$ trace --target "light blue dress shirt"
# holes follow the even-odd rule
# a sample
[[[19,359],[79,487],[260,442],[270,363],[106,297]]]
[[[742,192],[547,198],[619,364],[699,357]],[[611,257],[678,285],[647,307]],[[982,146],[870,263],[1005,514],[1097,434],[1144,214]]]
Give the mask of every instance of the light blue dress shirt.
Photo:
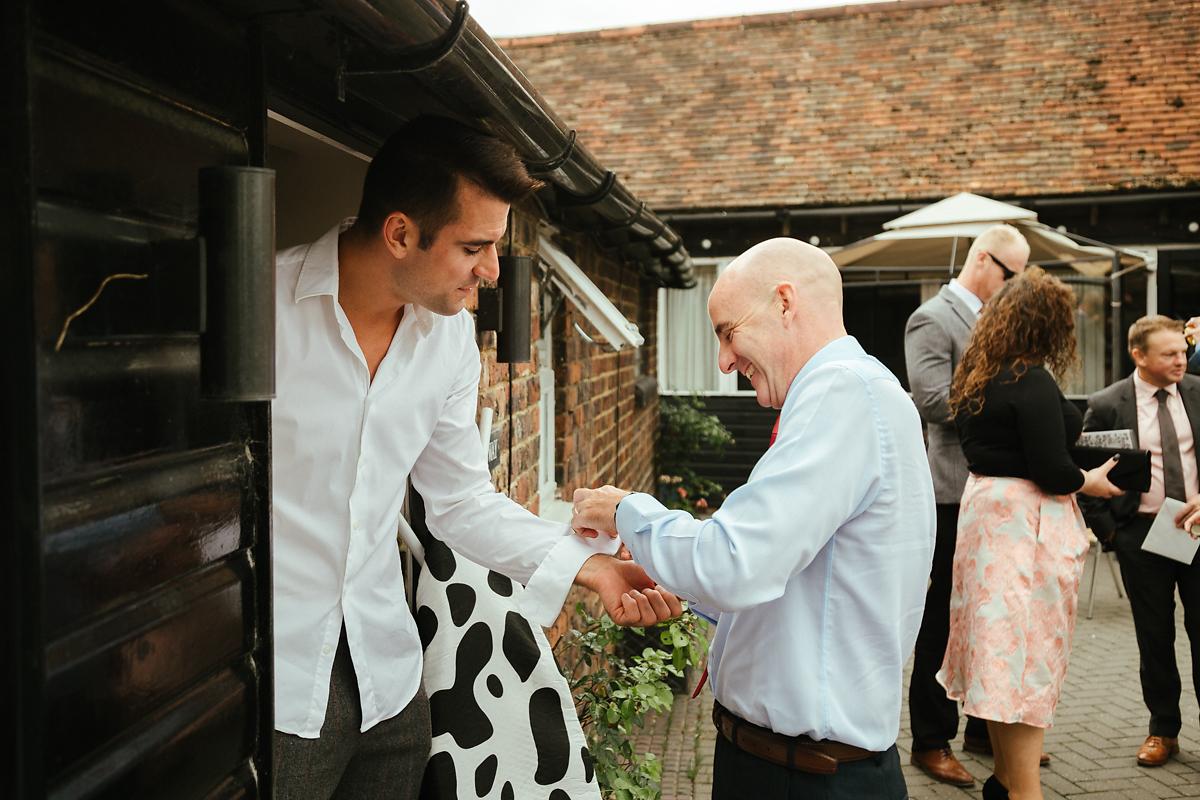
[[[978,317],[983,305],[983,301],[971,291],[967,289],[956,279],[951,279],[948,284],[949,289],[953,292],[965,302],[970,310]]]
[[[742,718],[785,735],[805,734],[881,752],[895,743],[899,727],[903,667],[913,648],[922,616],[935,532],[934,495],[917,411],[896,378],[850,336],[828,343],[804,367],[790,385],[781,413],[778,438],[758,462],[745,485],[733,491],[712,518],[700,522],[685,512],[668,510],[647,494],[630,494],[618,505],[617,526],[632,555],[657,581],[685,597],[721,613],[708,667],[716,700]]]

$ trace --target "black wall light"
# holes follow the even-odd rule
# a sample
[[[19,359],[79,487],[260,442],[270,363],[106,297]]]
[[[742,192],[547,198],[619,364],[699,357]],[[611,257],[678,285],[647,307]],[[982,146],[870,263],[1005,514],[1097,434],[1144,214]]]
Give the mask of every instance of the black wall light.
[[[249,167],[224,166],[201,169],[199,184],[199,232],[205,241],[207,310],[201,341],[201,395],[210,399],[233,401],[269,400],[275,395],[275,317],[274,312],[275,174],[273,170]]]
[[[497,289],[480,288],[476,323],[479,330],[495,330],[497,334],[497,361],[503,363],[527,363],[531,361],[531,285],[534,258],[530,256],[499,255],[499,276]]]

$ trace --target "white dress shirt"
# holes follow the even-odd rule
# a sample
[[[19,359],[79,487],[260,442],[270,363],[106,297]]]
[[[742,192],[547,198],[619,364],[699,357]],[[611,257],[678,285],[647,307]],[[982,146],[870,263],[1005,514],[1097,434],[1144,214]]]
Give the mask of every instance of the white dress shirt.
[[[475,424],[480,363],[472,317],[465,311],[449,318],[409,305],[373,380],[348,319],[338,303],[338,236],[349,220],[315,242],[277,254],[276,341],[277,398],[272,402],[275,728],[306,738],[318,738],[324,720],[333,659],[343,624],[358,681],[364,731],[402,711],[415,694],[421,680],[422,648],[405,595],[396,535],[408,477],[424,499],[430,531],[468,557],[528,585],[521,608],[543,626],[552,623],[582,562],[596,551],[594,544],[571,534],[567,525],[543,521],[494,491]]]
[[[1151,452],[1151,481],[1149,490],[1141,494],[1138,513],[1157,514],[1165,497],[1162,443],[1158,422],[1158,401],[1155,395],[1159,388],[1142,379],[1135,369],[1133,376],[1135,392],[1139,447]],[[1180,451],[1186,497],[1177,499],[1186,501],[1200,493],[1194,439],[1191,425],[1179,391],[1178,383],[1165,387],[1168,394],[1166,402],[1167,409],[1175,428]]]
[[[716,700],[742,718],[785,735],[809,735],[881,752],[895,743],[899,727],[903,667],[913,648],[922,616],[935,536],[935,512],[932,483],[916,409],[895,377],[850,336],[830,342],[807,363],[790,385],[781,414],[778,438],[757,463],[746,484],[732,492],[712,518],[699,522],[683,511],[670,511],[646,494],[629,495],[619,503],[617,521],[622,538],[638,562],[664,586],[721,613],[708,665]]]

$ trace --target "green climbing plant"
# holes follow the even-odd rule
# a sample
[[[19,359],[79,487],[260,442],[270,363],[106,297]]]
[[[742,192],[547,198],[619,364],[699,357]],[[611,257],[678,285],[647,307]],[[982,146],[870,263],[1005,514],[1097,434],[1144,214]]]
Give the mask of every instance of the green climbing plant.
[[[554,647],[557,660],[570,685],[591,755],[597,781],[604,800],[655,800],[661,796],[662,763],[654,753],[637,753],[634,741],[635,730],[644,728],[647,714],[669,711],[674,695],[664,679],[669,675],[682,676],[685,668],[699,664],[707,649],[706,622],[689,612],[659,627],[662,648],[647,647],[627,658],[617,658],[627,635],[644,636],[643,628],[621,628],[605,615],[594,617],[582,603],[576,604],[576,628],[564,635]]]
[[[735,441],[729,430],[722,424],[717,416],[706,411],[703,401],[698,396],[672,396],[662,398],[660,409],[662,429],[658,450],[659,468],[659,500],[669,507],[697,512],[703,512],[724,500],[723,487],[718,483],[697,474],[691,466],[700,452],[704,450],[714,451],[719,455]]]

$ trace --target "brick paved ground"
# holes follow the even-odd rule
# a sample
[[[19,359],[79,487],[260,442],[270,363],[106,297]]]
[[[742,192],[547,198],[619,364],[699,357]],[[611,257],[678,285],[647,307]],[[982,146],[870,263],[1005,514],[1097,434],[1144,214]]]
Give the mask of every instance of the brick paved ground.
[[[1097,581],[1094,619],[1084,619],[1087,586],[1090,578],[1090,563],[1083,582],[1084,591],[1067,681],[1057,714],[1056,725],[1047,734],[1046,749],[1052,756],[1051,766],[1043,769],[1045,800],[1140,800],[1154,798],[1200,798],[1200,732],[1197,728],[1198,706],[1190,684],[1190,663],[1180,617],[1177,650],[1185,685],[1183,704],[1184,728],[1179,756],[1160,769],[1137,768],[1133,757],[1145,734],[1147,717],[1140,695],[1137,675],[1138,663],[1134,633],[1127,602],[1117,597],[1113,582],[1102,564]],[[663,800],[703,800],[711,796],[711,757],[715,733],[711,723],[711,695],[706,689],[702,699],[677,698],[671,713],[653,720],[639,740],[639,746],[663,758]],[[962,800],[980,797],[979,784],[969,791],[938,784],[908,764],[910,741],[906,708],[902,714],[899,747],[912,800]],[[953,745],[967,769],[981,781],[990,774],[990,760],[960,752],[961,740]]]

